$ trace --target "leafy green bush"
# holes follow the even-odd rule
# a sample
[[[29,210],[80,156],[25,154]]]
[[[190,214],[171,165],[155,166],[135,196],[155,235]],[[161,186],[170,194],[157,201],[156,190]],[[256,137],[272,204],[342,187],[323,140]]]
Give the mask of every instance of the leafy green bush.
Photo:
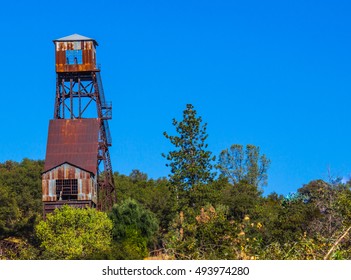
[[[48,214],[46,221],[42,221],[37,225],[36,230],[37,236],[41,243],[40,247],[43,249],[43,258],[48,259],[96,259],[105,258],[110,251],[112,223],[108,218],[107,214],[92,208],[81,209],[77,208],[73,208],[66,205],[61,208],[55,210],[54,213]]]
[[[152,245],[152,242],[158,229],[158,221],[155,215],[150,210],[146,209],[133,199],[127,199],[118,204],[114,205],[109,216],[113,223],[112,236],[114,241],[112,258],[121,259],[143,259],[149,254],[147,249],[148,245]]]

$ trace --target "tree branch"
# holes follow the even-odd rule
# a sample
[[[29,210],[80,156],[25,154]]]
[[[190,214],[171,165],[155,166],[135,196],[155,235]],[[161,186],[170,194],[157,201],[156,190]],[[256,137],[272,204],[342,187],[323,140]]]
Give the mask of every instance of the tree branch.
[[[351,225],[338,239],[331,248],[326,255],[325,254],[324,260],[327,260],[328,259],[330,254],[333,252],[336,247],[346,235],[347,235],[351,228]]]

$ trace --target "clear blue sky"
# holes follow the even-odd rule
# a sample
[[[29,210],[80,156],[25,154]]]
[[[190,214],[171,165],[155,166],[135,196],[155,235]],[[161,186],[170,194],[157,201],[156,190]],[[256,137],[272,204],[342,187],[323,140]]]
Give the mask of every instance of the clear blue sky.
[[[209,1],[203,0],[151,1],[58,1],[18,1],[2,2],[0,12],[0,37],[1,63],[0,71],[1,115],[0,161],[12,160],[21,161],[24,157],[44,160],[49,119],[53,117],[55,88],[54,47],[52,40],[76,33],[98,40],[97,58],[102,67],[102,75],[106,98],[113,102],[113,119],[110,124],[113,140],[111,155],[114,170],[127,175],[134,169],[139,169],[153,178],[165,176],[169,173],[161,154],[173,148],[163,136],[163,130],[173,134],[172,117],[180,119],[186,103],[192,103],[208,125],[209,149],[215,154],[235,143],[256,145],[272,160],[269,172],[269,186],[264,189],[267,194],[273,191],[283,194],[294,191],[312,179],[328,179],[328,168],[333,176],[347,176],[351,171],[351,72],[351,6],[350,1],[295,0],[291,1]]]

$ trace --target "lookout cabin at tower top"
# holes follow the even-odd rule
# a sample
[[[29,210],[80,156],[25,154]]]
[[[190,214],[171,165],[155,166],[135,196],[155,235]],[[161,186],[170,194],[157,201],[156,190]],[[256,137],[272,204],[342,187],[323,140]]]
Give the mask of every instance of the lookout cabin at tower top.
[[[59,39],[53,40],[55,46],[56,68],[56,72],[76,72],[95,71],[99,71],[99,70],[96,64],[96,47],[98,44],[95,39],[89,38],[78,34],[74,34]]]

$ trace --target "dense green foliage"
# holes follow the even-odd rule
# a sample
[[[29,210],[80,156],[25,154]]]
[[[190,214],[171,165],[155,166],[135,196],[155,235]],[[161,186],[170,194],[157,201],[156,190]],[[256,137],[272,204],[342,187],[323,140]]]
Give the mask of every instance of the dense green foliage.
[[[142,259],[146,258],[177,259],[351,259],[351,185],[334,179],[328,182],[319,179],[298,187],[296,192],[285,197],[274,192],[264,197],[262,188],[268,183],[269,158],[255,145],[234,144],[220,153],[216,165],[206,143],[208,136],[205,126],[192,105],[186,105],[181,121],[173,120],[176,132],[174,136],[163,133],[174,147],[163,155],[168,161],[170,171],[169,178],[149,179],[147,174],[135,169],[128,175],[114,173],[118,202],[109,213],[99,212],[94,209],[76,209],[65,207],[49,215],[44,222],[42,218],[41,185],[41,173],[44,162],[25,159],[20,163],[9,161],[0,164],[0,259]]]
[[[25,159],[21,162],[7,161],[0,164],[0,250],[2,254],[0,258],[23,259],[31,259],[36,258],[38,244],[34,231],[35,224],[41,219],[42,212],[41,193],[41,174],[44,164],[41,160],[36,161],[34,160]]]
[[[119,204],[114,205],[110,214],[110,218],[113,224],[112,234],[114,242],[114,253],[113,258],[122,259],[138,259],[147,257],[148,253],[147,246],[153,244],[154,238],[157,231],[159,223],[155,215],[150,210],[146,209],[134,200],[129,198],[123,201]]]
[[[193,215],[186,213],[180,212],[179,216],[173,223],[169,232],[166,237],[166,243],[167,253],[177,259],[233,259],[237,258],[237,238],[240,228],[234,223],[226,218],[227,209],[225,206],[219,205],[216,210],[213,206],[209,205]]]
[[[112,221],[108,219],[107,214],[91,208],[87,209],[73,208],[66,205],[59,209],[55,209],[54,213],[48,214],[45,221],[41,221],[36,227],[36,232],[41,244],[43,251],[43,257],[47,259],[88,259],[105,258],[109,253],[111,242],[111,237]]]
[[[33,237],[33,230],[36,219],[41,216],[42,207],[41,200],[41,174],[43,167],[43,161],[36,161],[25,159],[20,163],[9,161],[0,164],[0,239],[12,236],[29,238],[29,239]]]

